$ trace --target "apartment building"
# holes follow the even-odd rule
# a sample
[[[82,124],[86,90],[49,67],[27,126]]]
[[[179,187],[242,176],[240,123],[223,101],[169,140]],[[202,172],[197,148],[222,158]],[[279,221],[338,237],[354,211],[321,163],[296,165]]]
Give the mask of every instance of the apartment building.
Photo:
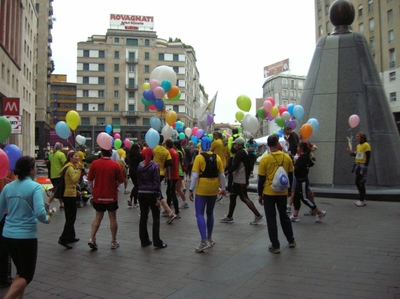
[[[95,146],[94,138],[99,133],[105,130],[105,125],[112,125],[114,133],[119,133],[123,139],[128,138],[134,141],[142,141],[147,131],[150,127],[150,118],[157,115],[163,120],[164,113],[151,110],[142,103],[142,85],[146,82],[150,82],[150,74],[157,66],[164,65],[171,66],[177,75],[177,82],[170,82],[174,85],[178,86],[182,94],[178,101],[165,100],[165,111],[173,110],[178,114],[178,119],[184,123],[186,127],[193,127],[196,120],[195,115],[195,109],[203,99],[203,93],[200,89],[199,74],[196,64],[195,50],[178,39],[172,39],[166,40],[158,38],[156,32],[147,28],[135,30],[125,29],[130,27],[124,27],[115,29],[108,29],[106,35],[92,35],[87,41],[78,43],[77,67],[77,102],[76,109],[81,118],[81,123],[77,130],[79,134],[86,137],[88,147],[94,150]]]
[[[400,132],[400,101],[399,97],[400,93],[400,70],[400,0],[350,0],[354,7],[355,13],[355,19],[352,25],[353,31],[364,35],[368,43],[384,88],[386,95],[399,130]],[[329,9],[334,0],[315,0],[316,40],[330,33],[333,27],[330,23],[329,16]]]
[[[0,115],[5,115],[7,118],[12,119],[12,134],[5,143],[14,144],[20,148],[24,155],[28,155],[35,156],[35,151],[34,125],[35,119],[36,59],[35,55],[38,41],[37,34],[38,17],[35,6],[38,1],[28,0],[13,0],[15,1],[0,0],[0,62],[1,66],[0,75]]]

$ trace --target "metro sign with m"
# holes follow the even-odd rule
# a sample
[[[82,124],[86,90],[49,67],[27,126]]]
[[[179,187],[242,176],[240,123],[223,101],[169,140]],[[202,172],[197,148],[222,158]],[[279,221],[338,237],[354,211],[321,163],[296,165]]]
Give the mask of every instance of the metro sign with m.
[[[20,115],[19,111],[20,109],[20,99],[18,98],[4,98],[3,101],[3,114],[6,115]]]

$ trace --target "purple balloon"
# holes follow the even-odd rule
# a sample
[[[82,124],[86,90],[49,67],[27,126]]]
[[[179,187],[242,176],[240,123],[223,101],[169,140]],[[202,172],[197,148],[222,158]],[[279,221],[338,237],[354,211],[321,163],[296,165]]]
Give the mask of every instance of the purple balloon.
[[[289,122],[289,126],[293,131],[297,126],[297,125],[296,121],[293,120]]]
[[[196,132],[196,137],[200,139],[204,134],[204,131],[202,129],[198,129]]]
[[[274,119],[274,117],[270,115],[272,114],[268,113],[267,118],[269,121],[275,120]]]
[[[212,114],[208,114],[207,117],[207,125],[210,126],[214,121],[213,115]]]

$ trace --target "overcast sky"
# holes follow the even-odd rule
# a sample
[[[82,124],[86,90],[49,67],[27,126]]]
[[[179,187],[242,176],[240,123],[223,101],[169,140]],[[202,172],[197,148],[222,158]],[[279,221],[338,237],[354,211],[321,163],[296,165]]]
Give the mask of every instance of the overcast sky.
[[[264,66],[289,58],[290,62],[290,75],[306,75],[315,49],[315,37],[314,0],[296,0],[232,1],[204,0],[200,2],[177,0],[130,1],[126,0],[62,0],[52,2],[55,20],[52,31],[53,39],[52,47],[55,64],[54,74],[68,74],[68,82],[76,82],[76,69],[77,43],[83,41],[93,35],[105,35],[109,26],[109,14],[120,14],[154,16],[154,29],[160,39],[180,38],[182,42],[193,47],[196,53],[198,69],[200,73],[200,81],[211,99],[218,90],[215,122],[234,123],[235,114],[239,109],[236,104],[237,97],[243,94],[248,96],[253,100],[251,113],[256,114],[255,99],[262,97],[263,73]]]

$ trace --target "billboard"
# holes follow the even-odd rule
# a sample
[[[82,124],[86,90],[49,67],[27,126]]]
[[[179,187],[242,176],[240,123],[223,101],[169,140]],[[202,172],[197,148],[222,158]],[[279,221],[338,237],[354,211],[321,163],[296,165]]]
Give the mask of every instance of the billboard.
[[[285,59],[285,60],[280,61],[270,65],[264,67],[264,78],[278,74],[289,70],[289,59]]]
[[[154,17],[152,16],[127,15],[124,14],[110,14],[110,29],[131,30],[153,30],[154,26]]]

